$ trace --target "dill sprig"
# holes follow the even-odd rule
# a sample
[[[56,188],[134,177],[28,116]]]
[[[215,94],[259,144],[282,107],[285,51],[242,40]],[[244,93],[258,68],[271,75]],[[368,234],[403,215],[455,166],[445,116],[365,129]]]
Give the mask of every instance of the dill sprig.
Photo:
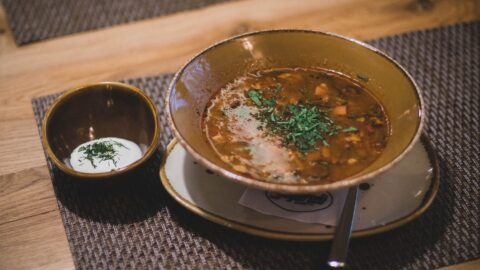
[[[260,113],[260,117],[266,124],[267,129],[271,131],[272,133],[281,137],[285,145],[293,144],[301,152],[307,152],[316,148],[317,142],[321,142],[325,146],[329,146],[327,139],[328,137],[337,133],[339,129],[335,123],[335,121],[328,116],[327,112],[321,111],[314,105],[301,105],[291,104],[280,110],[265,110],[269,115],[267,116]]]
[[[115,158],[119,151],[114,146],[128,148],[121,143],[115,141],[109,140],[104,141],[98,141],[91,144],[80,147],[78,151],[83,153],[83,160],[89,160],[92,166],[95,168],[98,166],[93,162],[95,158],[99,159],[99,162],[110,160],[114,163],[115,167],[117,162]]]
[[[300,152],[304,153],[312,150],[316,148],[318,142],[320,142],[325,146],[329,146],[327,139],[331,136],[335,135],[339,132],[355,132],[359,130],[354,127],[350,127],[344,128],[336,124],[335,120],[329,116],[328,110],[319,109],[317,106],[310,104],[290,104],[284,107],[276,108],[276,103],[275,98],[265,99],[259,91],[255,89],[250,89],[247,94],[250,98],[261,110],[254,116],[264,124],[267,131],[274,135],[278,135],[282,140],[284,145],[294,145]]]

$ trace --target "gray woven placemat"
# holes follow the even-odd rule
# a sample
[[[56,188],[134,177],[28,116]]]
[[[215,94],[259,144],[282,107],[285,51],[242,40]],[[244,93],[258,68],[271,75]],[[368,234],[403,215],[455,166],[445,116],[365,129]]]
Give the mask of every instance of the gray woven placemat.
[[[199,8],[212,4],[223,2],[232,0],[1,0],[5,9],[9,25],[12,31],[16,43],[20,45],[51,38],[116,25],[169,14],[176,12]]]
[[[409,70],[422,88],[426,104],[428,121],[425,130],[440,158],[441,172],[441,187],[437,198],[429,210],[417,220],[393,231],[366,238],[353,240],[348,261],[351,269],[429,269],[480,258],[480,236],[479,111],[480,79],[480,22],[473,22],[379,39],[369,42],[390,54]],[[171,134],[165,126],[165,115],[162,100],[171,74],[134,79],[125,81],[143,89],[156,101],[160,112],[163,131],[159,150],[135,181],[111,184],[89,184],[76,182],[52,167],[52,179],[61,214],[76,267],[83,269],[124,268],[166,268],[227,269],[231,268],[258,269],[321,269],[326,259],[330,243],[300,243],[263,239],[233,231],[197,217],[181,207],[168,196],[162,187],[158,177],[159,161],[163,150],[171,138]],[[58,95],[37,98],[32,101],[36,119],[39,125],[45,111]]]

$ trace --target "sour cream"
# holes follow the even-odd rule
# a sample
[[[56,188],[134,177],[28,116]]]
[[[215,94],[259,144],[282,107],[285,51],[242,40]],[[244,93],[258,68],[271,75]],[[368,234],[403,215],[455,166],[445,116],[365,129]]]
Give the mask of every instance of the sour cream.
[[[96,139],[82,144],[74,149],[70,156],[70,164],[73,169],[79,172],[90,173],[100,173],[113,171],[125,167],[141,158],[142,156],[142,152],[139,146],[135,143],[126,139],[110,137]],[[99,149],[99,147],[105,151],[94,151]],[[108,152],[104,150],[108,148]],[[101,153],[105,154],[102,157]]]

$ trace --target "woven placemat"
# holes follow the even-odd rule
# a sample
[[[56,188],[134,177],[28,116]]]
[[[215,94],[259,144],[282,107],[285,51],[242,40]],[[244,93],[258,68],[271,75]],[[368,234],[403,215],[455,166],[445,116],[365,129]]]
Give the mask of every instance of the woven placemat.
[[[18,45],[27,44],[33,42],[84,31],[108,27],[111,26],[169,14],[173,13],[202,7],[213,4],[232,0],[0,0],[4,6],[9,24],[15,40]]]
[[[168,268],[227,269],[231,268],[260,269],[321,269],[325,262],[330,243],[303,243],[263,239],[233,231],[197,217],[181,207],[169,197],[161,185],[158,176],[159,163],[163,150],[172,136],[166,125],[163,99],[171,74],[154,77],[132,79],[125,82],[138,86],[157,102],[163,128],[160,148],[142,172],[129,182],[94,184],[78,183],[51,166],[52,178],[61,214],[76,267],[83,269],[124,268]],[[349,254],[348,262],[351,269],[430,269],[480,258],[480,235],[479,112],[480,78],[480,22],[475,22],[410,33],[375,40],[370,43],[389,53],[410,71],[422,88],[427,110],[427,123],[424,132],[429,136],[440,159],[441,187],[437,198],[429,210],[415,221],[395,230],[371,237],[353,240]],[[35,98],[32,102],[39,129],[44,112],[58,95]]]

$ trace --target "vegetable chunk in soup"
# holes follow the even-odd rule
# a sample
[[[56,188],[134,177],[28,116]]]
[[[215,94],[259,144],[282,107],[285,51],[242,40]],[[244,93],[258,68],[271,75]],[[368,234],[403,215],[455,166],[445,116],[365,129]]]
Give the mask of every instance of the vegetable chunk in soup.
[[[326,181],[333,182],[355,175],[371,164],[385,148],[389,133],[388,121],[382,105],[356,81],[344,75],[329,70],[313,69],[276,69],[262,71],[239,78],[221,89],[211,100],[204,114],[202,126],[207,139],[220,158],[240,174],[272,182],[302,184],[317,181]],[[364,77],[358,77],[363,80],[369,80]]]

